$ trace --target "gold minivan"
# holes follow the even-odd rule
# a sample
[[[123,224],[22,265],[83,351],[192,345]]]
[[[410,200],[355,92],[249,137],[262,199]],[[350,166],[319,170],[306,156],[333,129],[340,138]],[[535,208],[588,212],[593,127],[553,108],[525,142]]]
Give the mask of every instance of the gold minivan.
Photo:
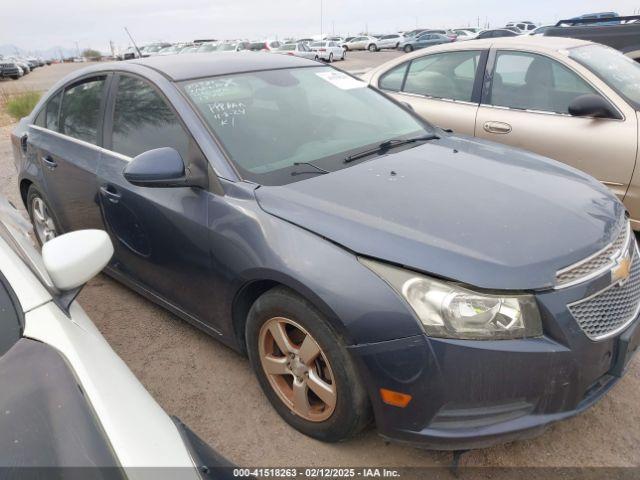
[[[363,76],[366,81],[412,107],[416,112],[437,126],[460,133],[519,147],[566,163],[590,174],[612,189],[624,203],[631,216],[634,229],[640,230],[640,168],[635,168],[638,158],[638,140],[640,97],[640,64],[611,48],[590,42],[566,38],[519,36],[447,44],[401,56],[378,67]]]

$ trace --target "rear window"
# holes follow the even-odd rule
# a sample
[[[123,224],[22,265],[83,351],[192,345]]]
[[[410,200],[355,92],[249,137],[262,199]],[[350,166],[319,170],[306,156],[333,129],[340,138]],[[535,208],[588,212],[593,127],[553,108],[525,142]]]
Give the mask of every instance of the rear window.
[[[580,63],[590,70],[617,92],[628,100],[636,109],[640,109],[640,64],[616,50],[602,45],[588,45],[574,48],[569,51],[569,57]]]

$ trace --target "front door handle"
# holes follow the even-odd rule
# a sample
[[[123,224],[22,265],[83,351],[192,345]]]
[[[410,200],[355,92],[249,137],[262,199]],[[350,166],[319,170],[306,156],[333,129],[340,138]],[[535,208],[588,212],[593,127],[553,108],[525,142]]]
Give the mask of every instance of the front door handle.
[[[41,157],[42,163],[47,167],[52,170],[56,168],[57,164],[53,158],[49,155],[45,155]]]
[[[511,132],[512,128],[510,124],[502,122],[490,121],[484,123],[483,128],[486,132],[490,133],[501,134],[507,134]]]
[[[113,186],[109,185],[104,185],[100,187],[100,192],[102,196],[112,203],[117,204],[120,200],[122,196]]]

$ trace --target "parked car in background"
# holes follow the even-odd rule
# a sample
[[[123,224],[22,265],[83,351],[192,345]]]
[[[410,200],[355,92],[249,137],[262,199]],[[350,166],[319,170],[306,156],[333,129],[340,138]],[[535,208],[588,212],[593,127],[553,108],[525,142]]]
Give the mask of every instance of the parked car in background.
[[[171,44],[166,42],[157,42],[159,43],[154,43],[143,46],[140,50],[143,57],[147,57],[151,56],[156,55],[163,49],[171,46]]]
[[[298,42],[294,43],[288,43],[284,44],[277,48],[271,50],[272,53],[290,55],[314,60],[318,58],[318,53],[305,43],[303,42]],[[325,43],[336,43],[334,42],[322,42]]]
[[[399,45],[404,39],[403,35],[397,34],[385,34],[375,38],[377,38],[376,46],[380,49],[396,49]]]
[[[317,59],[321,59],[329,62],[330,63],[336,60],[344,60],[346,56],[346,50],[338,42],[334,41],[323,41],[321,42],[314,42],[310,45],[310,49],[314,52]]]
[[[640,65],[611,48],[581,40],[526,35],[513,38],[479,40],[442,46],[391,61],[364,76],[371,84],[390,93],[398,100],[409,103],[418,114],[439,126],[461,133],[525,149],[565,163],[592,175],[613,190],[624,203],[631,216],[634,229],[640,229],[640,173],[637,168],[640,97]],[[485,59],[495,55],[495,60],[485,69]]]
[[[221,42],[216,41],[211,41],[209,42],[202,42],[198,44],[198,47],[196,51],[199,53],[208,53],[216,51]]]
[[[451,30],[456,34],[456,41],[460,41],[471,40],[476,38],[478,34],[475,32],[470,30],[464,29],[453,29],[455,30]]]
[[[542,25],[529,32],[529,35],[544,35],[546,31],[553,27],[553,25]]]
[[[216,50],[218,52],[236,52],[248,50],[250,46],[250,42],[246,41],[227,41],[221,42],[218,46]]]
[[[249,42],[249,46],[248,49],[254,51],[270,51],[276,49],[280,47],[282,43],[276,40],[267,40],[265,41],[255,41]]]
[[[343,46],[347,51],[352,50],[368,50],[373,52],[379,50],[378,43],[378,39],[371,36],[364,35],[362,36],[353,37],[351,40],[345,41]]]
[[[168,55],[178,54],[181,50],[189,46],[191,44],[185,43],[176,43],[174,44],[169,46],[161,49],[157,52],[157,55],[163,56]]]
[[[73,477],[80,467],[86,469],[82,476],[94,477],[88,471],[97,467],[109,469],[109,478],[137,478],[142,466],[149,469],[175,468],[188,479],[201,479],[203,465],[226,478],[231,478],[231,464],[210,448],[179,420],[170,418],[144,388],[110,346],[74,298],[85,283],[98,273],[109,261],[114,251],[109,235],[100,230],[80,230],[51,239],[42,247],[42,256],[35,248],[29,235],[30,225],[3,196],[0,200],[0,383],[12,387],[0,389],[0,465],[15,472],[33,470],[47,471],[47,477]],[[44,212],[44,204],[37,204],[36,213]]]
[[[620,17],[605,17],[611,20],[603,22],[601,18],[560,20],[555,26],[547,28],[544,33],[545,36],[564,37],[574,38],[591,41],[609,46],[618,50],[632,59],[640,62],[640,15]]]
[[[365,83],[330,66],[292,56],[240,54],[182,55],[93,65],[63,78],[11,132],[20,192],[31,212],[40,201],[48,207],[44,223],[56,233],[100,227],[110,234],[116,253],[106,272],[239,352],[246,352],[263,391],[281,417],[299,431],[323,441],[340,441],[357,433],[374,419],[381,436],[441,450],[479,447],[541,433],[550,423],[578,414],[601,398],[622,376],[640,340],[640,260],[623,204],[607,189],[585,173],[531,153],[441,130]],[[466,87],[494,41],[476,45],[457,74],[462,80],[456,89]],[[590,140],[592,147],[609,136],[599,130]],[[112,369],[105,365],[102,381],[113,381]],[[129,402],[127,395],[111,395],[113,401]],[[426,51],[399,58],[407,63]],[[504,78],[519,87],[521,78]],[[544,81],[538,74],[525,80]]]
[[[0,61],[0,76],[6,78],[10,78],[14,80],[20,79],[24,74],[23,70],[16,61],[11,60],[2,58]]]
[[[571,23],[576,26],[581,25],[592,25],[594,21],[599,25],[613,25],[621,23],[619,19],[620,15],[616,12],[600,12],[598,13],[594,13],[584,14],[577,17],[570,19]]]
[[[28,61],[22,58],[10,56],[5,59],[9,62],[13,62],[19,66],[22,70],[23,71],[23,75],[25,75],[29,73],[34,69],[37,67],[31,67]]]
[[[479,33],[476,37],[476,39],[501,38],[502,37],[514,37],[520,34],[510,29],[503,28],[505,29],[499,29],[485,30]]]
[[[180,49],[178,53],[180,54],[195,53],[199,51],[200,45],[196,44],[190,44],[192,45],[187,45]]]
[[[405,38],[397,48],[407,53],[412,51],[446,43],[450,43],[454,41],[453,39],[443,34],[426,32],[428,33],[423,33],[416,37]]]
[[[518,33],[527,33],[536,29],[537,26],[531,21],[521,21],[519,22],[508,22],[505,26],[505,28],[513,30],[515,28]]]

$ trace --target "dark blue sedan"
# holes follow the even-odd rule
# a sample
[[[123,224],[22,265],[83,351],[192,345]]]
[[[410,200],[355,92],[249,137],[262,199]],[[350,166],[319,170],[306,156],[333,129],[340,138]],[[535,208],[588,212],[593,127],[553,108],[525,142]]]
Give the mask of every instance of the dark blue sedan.
[[[441,449],[478,447],[540,433],[549,423],[575,415],[594,403],[618,381],[639,341],[640,271],[636,243],[622,204],[601,184],[577,170],[523,151],[446,132],[425,123],[405,107],[358,80],[331,67],[289,56],[242,54],[163,56],[89,67],[60,81],[13,132],[13,145],[22,196],[41,243],[70,230],[100,228],[110,233],[116,251],[107,273],[231,347],[247,354],[264,392],[280,415],[299,431],[325,441],[340,441],[357,433],[373,420],[384,437]]]

